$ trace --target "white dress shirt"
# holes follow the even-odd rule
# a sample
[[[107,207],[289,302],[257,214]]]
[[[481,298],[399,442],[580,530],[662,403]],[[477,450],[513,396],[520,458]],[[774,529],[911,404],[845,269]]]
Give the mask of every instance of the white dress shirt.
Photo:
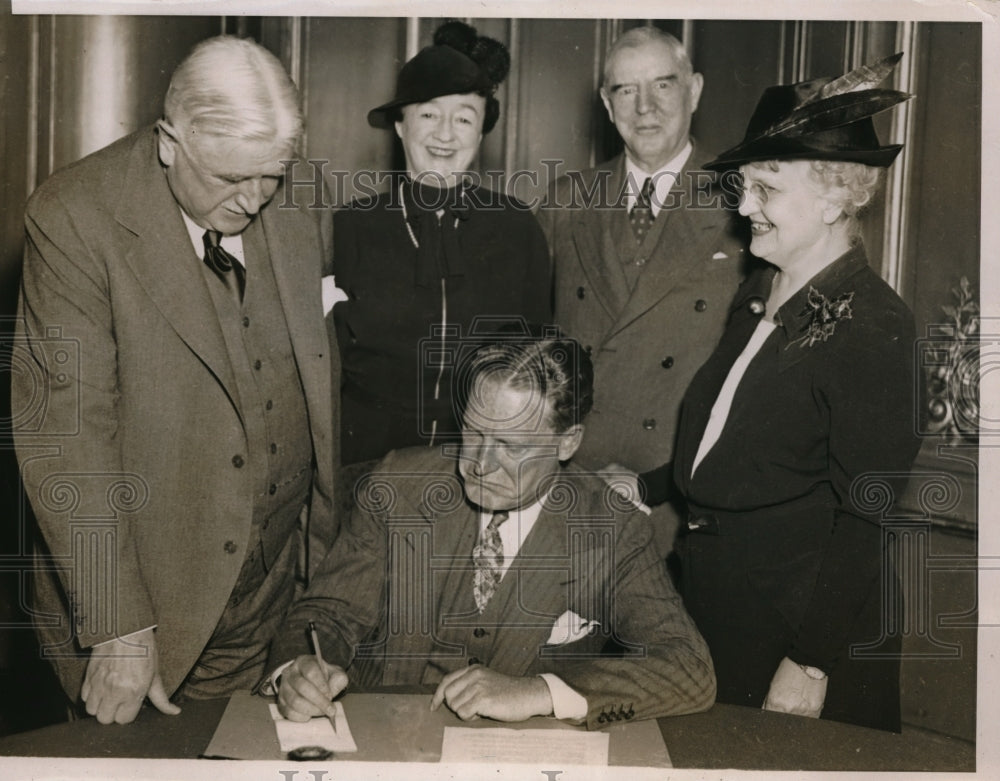
[[[674,186],[681,171],[688,160],[693,150],[690,140],[680,153],[655,172],[647,173],[640,168],[626,155],[626,176],[631,178],[635,186],[627,186],[625,209],[630,212],[635,203],[641,189],[646,178],[653,178],[654,191],[651,200],[651,210],[654,220],[663,206],[670,204],[669,193]]]
[[[195,223],[181,208],[181,214],[188,232],[197,257],[204,259],[205,248],[203,238],[206,230]],[[241,233],[232,236],[222,235],[219,244],[246,269],[246,264]]]
[[[775,324],[762,318],[758,323],[756,328],[743,351],[733,364],[714,404],[707,424],[692,466],[692,476],[700,463],[719,438],[729,414],[735,393],[750,363],[759,351],[767,338],[775,328]]]

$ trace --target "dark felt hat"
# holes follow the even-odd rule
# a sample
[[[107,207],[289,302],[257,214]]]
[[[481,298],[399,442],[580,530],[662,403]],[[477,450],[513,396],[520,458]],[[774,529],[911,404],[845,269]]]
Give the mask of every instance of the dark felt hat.
[[[837,78],[823,77],[790,85],[774,86],[764,91],[751,118],[743,141],[704,167],[719,170],[734,168],[752,161],[802,159],[849,161],[883,168],[891,164],[902,148],[899,144],[881,146],[871,117],[912,97],[907,93],[874,87],[892,72],[902,55],[897,53],[874,64],[863,66]]]
[[[370,125],[377,128],[390,128],[399,117],[399,109],[409,104],[426,102],[443,95],[477,93],[487,98],[483,132],[487,133],[493,128],[499,115],[499,105],[492,93],[507,76],[510,62],[506,47],[493,39],[477,35],[475,29],[461,22],[447,22],[435,32],[434,45],[424,48],[403,66],[399,74],[394,99],[369,111],[367,118]]]

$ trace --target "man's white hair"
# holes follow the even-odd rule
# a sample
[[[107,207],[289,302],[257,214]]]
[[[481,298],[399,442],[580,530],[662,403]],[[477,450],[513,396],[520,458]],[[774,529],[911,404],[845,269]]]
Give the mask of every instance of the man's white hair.
[[[654,26],[646,25],[630,29],[616,39],[608,50],[603,73],[603,83],[606,87],[609,80],[612,65],[618,53],[625,49],[639,47],[650,42],[660,42],[668,47],[676,60],[683,76],[688,78],[693,72],[693,67],[687,52],[682,42],[670,33],[665,32]]]
[[[303,119],[297,89],[279,60],[269,51],[253,41],[229,36],[221,36],[206,40],[197,45],[174,72],[164,102],[164,118],[188,139],[201,134],[282,143],[291,151],[297,147],[303,128]]]

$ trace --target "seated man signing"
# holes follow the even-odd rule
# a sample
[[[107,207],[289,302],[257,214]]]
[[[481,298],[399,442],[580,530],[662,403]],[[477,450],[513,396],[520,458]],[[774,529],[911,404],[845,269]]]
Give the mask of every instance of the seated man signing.
[[[592,366],[586,353],[571,339],[517,337],[475,349],[456,373],[465,397],[457,400],[463,423],[462,445],[393,451],[362,484],[352,516],[307,591],[287,617],[271,647],[270,669],[281,669],[278,704],[285,717],[299,721],[325,712],[350,679],[352,690],[405,685],[436,686],[430,708],[446,705],[463,720],[485,717],[514,722],[541,714],[575,720],[593,728],[612,720],[648,718],[706,710],[715,700],[715,678],[708,650],[650,545],[650,523],[599,478],[567,464],[584,436],[583,418],[592,405]],[[309,623],[314,623],[324,657],[318,659],[309,641]]]

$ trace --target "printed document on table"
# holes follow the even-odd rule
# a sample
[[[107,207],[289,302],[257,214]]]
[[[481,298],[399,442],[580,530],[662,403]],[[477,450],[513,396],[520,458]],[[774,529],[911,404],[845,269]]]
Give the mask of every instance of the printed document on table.
[[[445,727],[441,756],[441,762],[517,762],[530,763],[545,761],[552,763],[606,766],[608,762],[609,736],[607,732],[592,732],[568,730]]]

